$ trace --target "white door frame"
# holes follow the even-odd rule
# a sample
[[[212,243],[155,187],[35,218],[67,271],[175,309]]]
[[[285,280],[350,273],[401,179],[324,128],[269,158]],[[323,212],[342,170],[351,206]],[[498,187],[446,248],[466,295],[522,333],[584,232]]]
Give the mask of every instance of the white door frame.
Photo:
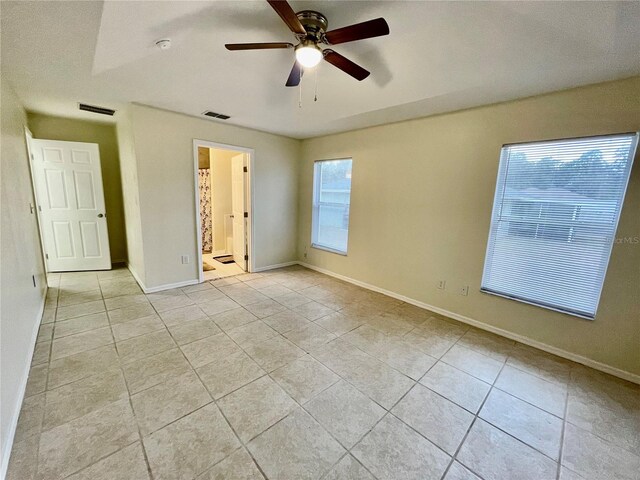
[[[247,167],[246,198],[247,203],[246,208],[248,213],[246,234],[247,238],[247,254],[249,257],[247,264],[248,272],[253,272],[255,267],[253,241],[254,233],[253,211],[252,211],[254,200],[254,184],[252,175],[255,155],[255,149],[244,147],[220,143],[205,140],[193,139],[194,168],[195,204],[195,210],[197,250],[196,254],[198,271],[198,280],[201,284],[204,280],[204,274],[202,266],[202,237],[200,215],[199,182],[198,175],[199,162],[198,161],[198,146],[244,153],[248,155]]]
[[[33,139],[33,135],[29,128],[25,126],[24,128],[29,164],[29,168],[33,193],[33,199],[35,203],[32,207],[35,211],[38,229],[39,241],[41,247],[42,257],[44,264],[44,269],[46,273],[49,273],[46,258],[46,254],[42,231],[41,218],[41,213],[38,207],[39,203],[37,195],[35,176],[33,169],[33,165],[34,157],[32,151],[33,151],[31,141]]]

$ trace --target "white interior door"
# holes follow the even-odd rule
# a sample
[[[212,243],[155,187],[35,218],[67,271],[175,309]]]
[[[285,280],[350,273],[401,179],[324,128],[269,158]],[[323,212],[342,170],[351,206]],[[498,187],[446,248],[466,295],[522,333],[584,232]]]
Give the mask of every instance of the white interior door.
[[[111,269],[111,263],[103,187],[98,144],[32,139],[31,144],[33,173],[40,218],[41,232],[46,257],[47,271],[53,272],[62,271],[97,270]]]
[[[240,154],[232,157],[232,167],[231,171],[232,183],[232,203],[233,225],[233,257],[235,262],[246,271],[247,270],[246,261],[246,240],[245,203],[245,154]]]

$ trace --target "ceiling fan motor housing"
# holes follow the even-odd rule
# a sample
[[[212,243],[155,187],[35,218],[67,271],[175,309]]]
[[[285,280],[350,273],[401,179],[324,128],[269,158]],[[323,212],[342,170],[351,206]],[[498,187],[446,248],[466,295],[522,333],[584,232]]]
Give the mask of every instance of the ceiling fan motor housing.
[[[297,12],[296,15],[305,29],[307,33],[305,36],[301,35],[301,39],[306,39],[311,40],[315,43],[322,41],[325,33],[328,27],[328,22],[326,17],[322,14],[316,11],[310,10],[302,10],[304,11]]]

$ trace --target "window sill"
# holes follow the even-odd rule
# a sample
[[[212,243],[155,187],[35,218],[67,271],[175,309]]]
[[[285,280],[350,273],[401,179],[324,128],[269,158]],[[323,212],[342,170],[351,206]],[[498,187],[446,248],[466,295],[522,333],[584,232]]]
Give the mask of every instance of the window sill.
[[[482,293],[500,297],[505,299],[512,300],[548,310],[583,319],[593,321],[595,320],[595,317],[585,313],[580,313],[562,309],[528,300],[506,294],[501,293],[486,289],[482,288],[480,290],[481,294]]]
[[[347,252],[334,249],[320,245],[316,244],[311,244],[311,248],[321,250],[343,256],[347,256]]]

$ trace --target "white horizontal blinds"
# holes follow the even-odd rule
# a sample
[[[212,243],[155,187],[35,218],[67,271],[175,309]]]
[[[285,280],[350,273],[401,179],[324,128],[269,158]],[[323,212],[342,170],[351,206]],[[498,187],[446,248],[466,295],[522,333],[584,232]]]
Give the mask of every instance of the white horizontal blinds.
[[[345,254],[347,249],[351,183],[351,175],[352,159],[347,159],[320,161],[315,163],[314,176],[314,194],[312,232],[312,245]]]
[[[595,316],[637,143],[637,133],[503,146],[501,157],[482,283],[482,290],[589,318]]]

